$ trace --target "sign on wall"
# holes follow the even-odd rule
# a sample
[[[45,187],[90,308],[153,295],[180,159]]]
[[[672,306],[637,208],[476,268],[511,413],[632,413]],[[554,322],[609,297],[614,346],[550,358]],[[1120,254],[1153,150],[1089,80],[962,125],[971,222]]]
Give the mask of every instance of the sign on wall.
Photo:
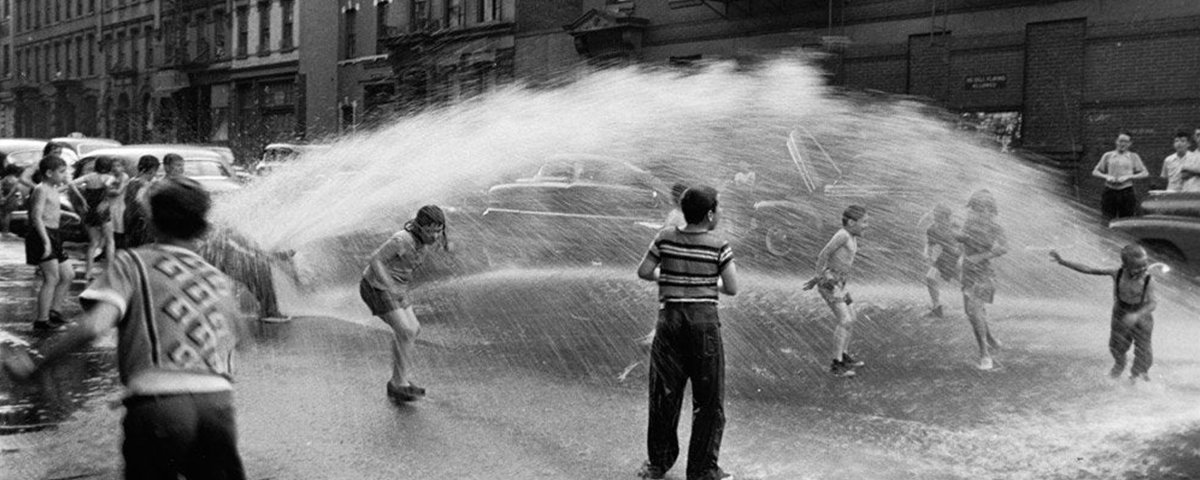
[[[1006,84],[1007,78],[1007,74],[992,74],[990,75],[974,75],[965,77],[964,88],[967,90],[978,90],[997,89],[1004,88]]]

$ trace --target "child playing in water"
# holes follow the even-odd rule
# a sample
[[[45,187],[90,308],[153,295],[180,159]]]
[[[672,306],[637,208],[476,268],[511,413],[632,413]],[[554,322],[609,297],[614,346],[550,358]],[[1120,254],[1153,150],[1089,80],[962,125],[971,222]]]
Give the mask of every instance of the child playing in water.
[[[67,164],[62,158],[53,155],[42,158],[33,177],[36,185],[30,194],[28,218],[29,228],[24,238],[27,265],[39,266],[43,280],[38,293],[36,318],[32,325],[34,330],[60,330],[66,323],[56,307],[64,302],[65,295],[74,277],[74,273],[64,249],[60,232],[61,206],[58,187],[68,184]]]
[[[925,281],[931,300],[931,311],[935,317],[943,317],[944,311],[940,299],[939,276],[943,281],[958,280],[959,276],[959,263],[961,252],[956,238],[958,226],[954,224],[951,210],[943,204],[938,204],[931,213],[932,219],[932,224],[926,231],[926,238],[924,256],[929,266],[925,277]]]
[[[956,238],[962,247],[962,261],[961,282],[966,316],[972,327],[979,350],[979,361],[977,368],[984,371],[992,371],[997,369],[991,354],[992,350],[1000,349],[1001,344],[991,333],[987,320],[986,305],[994,302],[995,286],[995,273],[991,265],[991,260],[1006,254],[1008,250],[1007,238],[1003,229],[996,220],[998,213],[996,202],[989,190],[981,189],[972,194],[967,204],[968,211],[961,234]]]
[[[119,180],[112,174],[113,158],[107,157],[100,157],[95,160],[93,172],[84,175],[72,182],[80,188],[85,204],[81,206],[81,220],[86,228],[89,239],[89,244],[85,256],[85,277],[89,282],[93,277],[92,269],[97,249],[102,249],[106,263],[113,258],[115,247],[113,224],[111,220],[111,203],[119,194]]]
[[[818,275],[804,284],[803,289],[808,290],[816,286],[821,296],[831,309],[838,323],[835,329],[835,344],[830,372],[836,377],[851,377],[855,375],[854,368],[864,366],[863,362],[852,357],[847,350],[856,317],[850,294],[846,289],[846,282],[858,249],[857,240],[868,227],[868,215],[864,207],[852,204],[843,212],[842,219],[843,228],[838,230],[818,255],[817,264]]]
[[[393,362],[392,375],[386,386],[387,396],[396,402],[408,402],[417,400],[425,396],[426,390],[410,382],[411,357],[420,325],[409,300],[408,287],[414,271],[423,261],[431,245],[441,242],[445,250],[445,217],[441,208],[435,205],[427,205],[419,209],[414,219],[406,223],[403,229],[392,236],[372,253],[360,284],[360,296],[373,313],[393,329]]]
[[[1156,306],[1154,284],[1148,271],[1149,258],[1144,248],[1131,243],[1121,250],[1122,267],[1114,269],[1096,268],[1063,259],[1057,251],[1052,250],[1049,255],[1054,262],[1081,273],[1113,277],[1114,282],[1109,349],[1115,361],[1109,375],[1115,379],[1123,373],[1126,362],[1126,355],[1132,344],[1134,348],[1134,361],[1131,370],[1131,381],[1141,380],[1149,381],[1148,370],[1152,364],[1151,336],[1154,322],[1152,313]]]

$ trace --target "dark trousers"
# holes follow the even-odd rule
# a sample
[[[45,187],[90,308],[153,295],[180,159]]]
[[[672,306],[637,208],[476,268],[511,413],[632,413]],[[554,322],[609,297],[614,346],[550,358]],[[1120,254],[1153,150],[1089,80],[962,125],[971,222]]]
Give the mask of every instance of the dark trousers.
[[[126,479],[177,479],[180,475],[190,480],[205,479],[221,479],[238,480],[246,478],[237,448],[232,392],[199,393],[131,397],[125,401],[127,411],[123,423],[125,436],[123,446]]]
[[[1113,315],[1109,347],[1116,365],[1123,369],[1126,363],[1126,355],[1132,345],[1134,349],[1134,360],[1130,375],[1138,375],[1147,373],[1153,362],[1151,339],[1154,321],[1152,316],[1147,315],[1132,326],[1126,326],[1122,321],[1123,311],[1116,311]]]
[[[1106,188],[1102,194],[1101,201],[1101,210],[1105,220],[1110,220],[1135,216],[1138,211],[1138,201],[1133,187],[1117,190]]]
[[[715,474],[718,468],[718,457],[725,421],[723,406],[724,386],[724,355],[716,303],[668,303],[660,311],[651,351],[649,382],[648,458],[651,465],[661,468],[664,472],[670,469],[679,455],[677,432],[685,387],[688,381],[692,382],[693,406],[693,422],[689,446],[686,478],[690,480],[707,478]]]

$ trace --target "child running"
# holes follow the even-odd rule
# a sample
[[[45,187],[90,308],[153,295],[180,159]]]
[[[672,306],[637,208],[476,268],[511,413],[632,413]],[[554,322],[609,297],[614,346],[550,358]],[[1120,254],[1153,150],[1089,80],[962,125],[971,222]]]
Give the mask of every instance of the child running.
[[[39,266],[43,280],[37,296],[37,316],[32,325],[35,331],[48,331],[61,329],[66,323],[58,308],[65,300],[66,293],[74,277],[74,272],[65,252],[59,230],[61,215],[59,187],[65,184],[69,185],[67,164],[61,157],[47,156],[40,161],[32,179],[36,185],[30,193],[29,208],[29,229],[24,238],[27,265]]]
[[[1149,381],[1148,371],[1153,361],[1151,339],[1154,322],[1152,314],[1157,305],[1152,278],[1149,272],[1149,258],[1144,248],[1131,243],[1121,250],[1122,267],[1114,269],[1096,268],[1063,259],[1057,251],[1052,250],[1049,255],[1054,262],[1081,273],[1111,277],[1114,281],[1109,350],[1114,359],[1114,364],[1110,372],[1111,378],[1117,378],[1125,371],[1126,355],[1132,344],[1134,348],[1134,361],[1131,370],[1131,381],[1143,380]]]
[[[851,356],[847,349],[851,338],[852,328],[856,319],[852,298],[846,288],[847,279],[858,250],[858,240],[868,227],[868,214],[864,206],[852,205],[843,211],[842,220],[843,228],[839,229],[819,253],[816,267],[818,274],[803,285],[803,290],[809,290],[816,286],[822,298],[831,309],[838,323],[835,329],[834,349],[829,373],[844,378],[856,376],[855,368],[863,366],[864,362]]]
[[[956,237],[958,233],[958,226],[953,222],[951,209],[943,204],[938,204],[932,211],[932,224],[926,231],[926,236],[924,256],[929,267],[925,277],[926,286],[931,300],[931,311],[933,315],[940,318],[944,316],[943,306],[940,302],[940,291],[939,278],[944,281],[959,280],[959,263],[961,252]]]
[[[192,179],[165,179],[152,187],[147,198],[158,243],[116,253],[109,268],[79,296],[85,308],[70,330],[38,347],[42,356],[36,361],[23,351],[3,357],[3,368],[15,379],[25,379],[66,356],[84,348],[111,329],[117,328],[119,374],[126,389],[123,448],[125,479],[207,478],[244,479],[243,467],[237,447],[232,379],[234,346],[244,330],[229,279],[194,252],[195,245],[209,227],[205,217],[212,204],[208,193]]]
[[[717,191],[711,187],[700,186],[686,189],[680,202],[687,226],[663,228],[654,239],[637,271],[640,279],[657,282],[660,305],[656,330],[651,347],[649,382],[649,414],[647,440],[648,459],[637,474],[642,478],[661,479],[674,464],[679,454],[677,430],[685,387],[690,379],[693,398],[693,420],[685,478],[695,480],[722,480],[730,477],[717,465],[725,421],[723,405],[725,365],[718,309],[719,294],[736,295],[738,291],[735,266],[729,243],[711,232],[719,222]]]
[[[93,171],[78,178],[72,183],[80,188],[85,204],[82,209],[81,220],[87,231],[89,242],[85,255],[85,279],[90,282],[93,277],[92,269],[97,249],[102,251],[106,262],[112,260],[115,246],[111,209],[111,202],[118,199],[120,182],[112,173],[114,159],[109,157],[100,157],[95,160]]]
[[[995,200],[989,190],[981,189],[972,194],[967,204],[968,211],[961,234],[957,238],[962,247],[962,265],[961,282],[966,316],[971,324],[979,349],[979,361],[976,368],[985,371],[991,371],[997,368],[990,351],[999,349],[1002,344],[993,337],[987,322],[986,304],[993,303],[995,291],[995,274],[991,266],[990,260],[1008,253],[1007,238],[1003,229],[996,220],[998,211]]]
[[[392,346],[393,365],[391,378],[386,385],[387,396],[396,402],[412,402],[426,395],[425,389],[412,383],[409,375],[413,352],[420,325],[409,299],[408,287],[415,269],[423,262],[429,246],[441,241],[444,249],[448,249],[445,238],[445,217],[441,208],[435,205],[426,205],[419,209],[415,218],[406,223],[403,229],[392,236],[372,253],[360,284],[360,295],[372,313],[392,328],[394,335]]]

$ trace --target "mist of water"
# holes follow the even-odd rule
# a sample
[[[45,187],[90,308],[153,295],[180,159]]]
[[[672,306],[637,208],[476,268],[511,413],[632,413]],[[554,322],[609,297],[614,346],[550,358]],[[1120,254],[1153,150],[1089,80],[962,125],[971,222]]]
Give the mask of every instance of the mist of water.
[[[764,195],[838,208],[803,234],[818,245],[832,234],[843,202],[865,203],[873,215],[854,282],[866,285],[858,340],[873,357],[886,387],[817,389],[831,328],[823,305],[797,288],[811,274],[812,248],[786,261],[762,251],[754,233],[733,218],[721,232],[731,237],[748,279],[744,294],[728,301],[730,388],[742,394],[845,411],[865,425],[886,417],[915,427],[892,427],[883,443],[946,461],[961,475],[1085,478],[1132,470],[1131,460],[1111,451],[1113,435],[1122,447],[1136,450],[1171,429],[1200,420],[1200,412],[1186,406],[1186,394],[1167,388],[1148,393],[1113,390],[1093,379],[1107,361],[1103,341],[1111,284],[1049,264],[1048,250],[1092,264],[1115,266],[1120,242],[1056,192],[1054,175],[1016,161],[950,123],[937,110],[911,100],[844,92],[827,86],[819,70],[800,57],[778,57],[750,66],[719,62],[686,72],[635,67],[585,72],[555,88],[508,87],[460,104],[398,118],[379,130],[336,138],[332,149],[301,158],[217,205],[215,217],[270,250],[295,250],[303,294],[286,298],[285,310],[366,317],[355,301],[331,301],[327,292],[350,293],[368,253],[424,204],[434,203],[453,208],[449,230],[458,249],[443,282],[423,288],[424,302],[471,345],[522,344],[528,357],[504,356],[511,365],[540,368],[549,363],[561,370],[609,380],[636,375],[637,339],[653,322],[653,286],[636,282],[627,267],[643,253],[637,249],[595,263],[622,267],[487,271],[487,261],[469,262],[496,245],[480,218],[488,186],[532,175],[547,158],[562,153],[605,155],[648,169],[667,182],[705,183],[726,190],[734,170],[756,170]],[[1012,251],[995,262],[1002,278],[997,323],[1009,322],[1011,369],[1021,376],[981,377],[961,374],[960,359],[969,357],[965,321],[935,323],[922,313],[928,300],[921,285],[919,218],[940,202],[962,214],[968,195],[982,187],[994,192]],[[1162,316],[1178,323],[1194,317],[1195,289],[1164,275]],[[524,243],[504,248],[539,249],[539,242],[583,234],[598,243],[616,241],[608,230],[564,231],[540,224]],[[570,329],[513,329],[531,315],[559,315]],[[803,161],[821,179],[814,194],[796,178]],[[1148,412],[1169,408],[1175,415],[1158,422]],[[1091,470],[1073,466],[1076,458],[1101,462]],[[1135,413],[1112,406],[1128,400],[1139,406]],[[654,233],[648,229],[635,243],[644,246]],[[953,286],[942,292],[954,305]],[[767,455],[760,465],[784,461]],[[832,158],[841,174],[824,164]]]

